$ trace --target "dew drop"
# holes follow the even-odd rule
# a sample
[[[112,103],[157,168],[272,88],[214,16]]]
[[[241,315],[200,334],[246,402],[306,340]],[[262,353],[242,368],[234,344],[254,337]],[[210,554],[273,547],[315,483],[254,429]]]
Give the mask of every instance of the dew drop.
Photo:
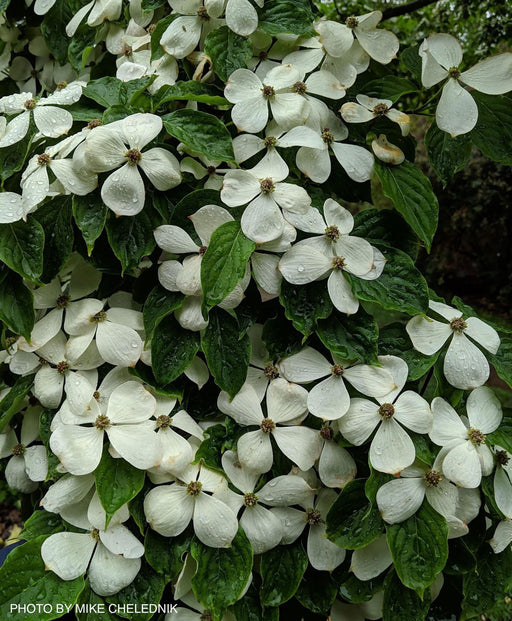
[[[301,273],[303,272],[305,268],[304,267],[303,265],[299,265],[297,268],[297,271]]]

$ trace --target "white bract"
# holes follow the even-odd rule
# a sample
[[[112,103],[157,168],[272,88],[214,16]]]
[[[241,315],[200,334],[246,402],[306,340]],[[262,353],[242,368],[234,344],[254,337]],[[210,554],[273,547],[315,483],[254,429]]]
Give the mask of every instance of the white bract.
[[[403,136],[407,136],[409,132],[410,120],[409,115],[392,108],[393,103],[389,100],[373,98],[359,93],[356,97],[357,103],[353,102],[348,102],[342,105],[340,109],[340,113],[343,119],[349,123],[361,123],[370,121],[381,117],[385,117],[399,125]]]
[[[494,354],[498,351],[500,340],[498,333],[493,328],[476,317],[463,318],[463,313],[459,310],[442,303],[430,300],[429,307],[448,322],[446,323],[420,315],[413,317],[408,323],[406,328],[415,349],[424,354],[432,356],[441,349],[447,340],[451,338],[444,361],[443,372],[449,383],[455,387],[465,390],[475,388],[484,384],[489,376],[489,365],[485,356],[472,340]]]

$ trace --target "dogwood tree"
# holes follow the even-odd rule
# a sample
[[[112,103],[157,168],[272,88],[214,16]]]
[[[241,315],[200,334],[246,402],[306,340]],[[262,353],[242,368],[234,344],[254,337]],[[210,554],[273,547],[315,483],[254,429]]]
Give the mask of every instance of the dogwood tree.
[[[512,165],[511,53],[501,53],[466,66],[459,41],[450,33],[427,33],[421,45],[402,48],[379,11],[329,20],[308,0],[35,0],[0,0],[0,318],[1,322],[0,461],[8,485],[23,497],[24,541],[0,568],[0,617],[28,620],[27,604],[47,602],[41,619],[57,618],[64,603],[80,621],[99,619],[94,606],[109,606],[108,619],[173,619],[168,606],[177,605],[179,618],[205,621],[273,619],[385,620],[469,619],[491,610],[512,588],[511,423],[502,394],[488,385],[491,368],[512,388],[512,340],[509,332],[457,299],[445,300],[431,290],[415,264],[420,248],[430,251],[438,221],[438,203],[429,180],[415,164],[414,116],[424,114],[429,124],[425,139],[430,162],[444,183],[468,163],[470,143],[498,162]],[[372,206],[372,187],[391,199],[394,210]]]

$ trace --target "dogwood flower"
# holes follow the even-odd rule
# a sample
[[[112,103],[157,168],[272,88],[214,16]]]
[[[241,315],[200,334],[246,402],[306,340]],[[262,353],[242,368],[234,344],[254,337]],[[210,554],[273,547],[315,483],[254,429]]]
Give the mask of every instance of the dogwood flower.
[[[508,519],[500,522],[499,523],[495,530],[493,538],[489,542],[494,552],[497,554],[501,552],[507,548],[512,542],[512,522]]]
[[[318,475],[323,485],[329,488],[343,488],[347,483],[355,478],[357,471],[357,467],[353,458],[347,450],[341,446],[334,440],[335,430],[328,424],[324,424],[320,430],[320,435],[323,441],[323,447],[317,465]]]
[[[168,54],[178,59],[184,58],[194,51],[201,38],[216,27],[217,20],[215,18],[219,16],[218,7],[219,2],[206,1],[203,6],[202,0],[168,0],[172,9],[180,15],[172,21],[161,37],[160,44]]]
[[[352,554],[350,569],[359,580],[366,581],[373,579],[379,575],[392,564],[392,556],[385,535],[381,535],[380,537],[366,546],[355,550]]]
[[[466,402],[467,419],[462,419],[452,407],[441,397],[437,397],[432,401],[433,425],[429,434],[431,439],[434,443],[447,448],[442,464],[442,472],[451,481],[457,485],[467,488],[475,488],[480,485],[481,477],[491,474],[494,464],[493,456],[485,441],[485,435],[497,429],[503,416],[500,402],[492,390],[487,387],[479,387],[472,391]]]
[[[494,477],[494,490],[496,503],[501,512],[508,518],[512,520],[512,456],[506,450],[499,446],[495,446],[495,456],[497,465]]]
[[[483,385],[489,377],[489,365],[485,356],[482,352],[467,336],[489,351],[494,354],[498,351],[500,340],[498,333],[491,327],[476,317],[463,318],[462,312],[445,304],[430,300],[429,307],[445,319],[448,323],[443,322],[419,315],[415,316],[408,322],[406,329],[416,350],[427,355],[433,355],[451,338],[446,354],[443,367],[444,374],[448,382],[454,387],[466,390]]]
[[[512,90],[512,53],[501,54],[485,59],[463,73],[458,68],[462,60],[463,54],[460,44],[453,36],[446,34],[434,34],[424,40],[419,49],[419,53],[422,58],[422,82],[425,87],[429,88],[446,79],[436,110],[436,122],[438,127],[454,136],[467,133],[475,127],[478,119],[478,107],[471,94],[460,83],[464,84],[480,92],[491,94],[502,94]]]
[[[357,103],[353,102],[348,102],[342,105],[339,111],[343,119],[349,123],[360,123],[367,122],[380,117],[386,117],[400,126],[403,136],[408,136],[410,125],[410,120],[408,115],[395,109],[392,109],[392,101],[384,99],[373,98],[359,93],[356,97]]]
[[[122,8],[122,0],[92,0],[80,8],[74,15],[66,27],[66,35],[71,38],[87,15],[87,25],[91,27],[100,26],[105,20],[113,21],[117,20],[120,16]]]

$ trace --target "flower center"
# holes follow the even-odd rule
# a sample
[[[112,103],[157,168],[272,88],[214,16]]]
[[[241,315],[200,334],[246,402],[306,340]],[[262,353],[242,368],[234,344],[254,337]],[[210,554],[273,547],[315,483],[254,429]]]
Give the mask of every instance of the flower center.
[[[272,432],[275,428],[275,424],[273,420],[269,418],[264,418],[266,419],[263,419],[260,426],[263,433],[268,434]]]
[[[269,85],[263,85],[262,92],[264,97],[268,99],[269,99],[275,96],[275,91],[273,87]]]
[[[355,16],[351,16],[346,19],[346,26],[351,29],[353,29],[357,27],[358,25],[358,20]]]
[[[264,139],[264,145],[267,149],[275,147],[275,146],[277,142],[277,138],[273,136],[269,136]]]
[[[451,67],[448,71],[449,77],[454,78],[452,79],[457,79],[460,77],[461,73],[458,67]]]
[[[156,28],[156,24],[155,23],[151,23],[146,29],[146,30],[148,34],[153,34]]]
[[[271,178],[265,178],[260,181],[260,188],[262,192],[262,193],[267,194],[274,192],[275,188],[275,184]]]
[[[17,337],[11,336],[12,337],[7,337],[5,340],[5,344],[6,350],[7,350],[15,344],[17,340]]]
[[[93,323],[97,323],[104,322],[107,318],[107,313],[104,311],[99,311],[99,312],[89,318],[89,322]]]
[[[56,303],[57,308],[61,309],[66,308],[69,306],[70,299],[70,295],[62,295],[57,298]]]
[[[35,99],[31,98],[31,99],[26,100],[24,104],[25,109],[30,110],[34,109],[36,105],[36,103]]]
[[[268,52],[264,50],[263,50],[259,52],[258,57],[260,61],[265,60],[268,56]]]
[[[204,245],[199,248],[199,253],[200,255],[204,255],[205,254],[207,250],[207,246],[205,245]]]
[[[471,428],[469,429],[468,430],[468,436],[471,442],[475,445],[480,445],[485,444],[486,435],[481,432],[482,431],[475,429]]]
[[[373,112],[375,115],[382,116],[386,115],[389,109],[387,105],[383,103],[379,103],[373,108]]]
[[[381,417],[383,420],[387,420],[391,418],[395,414],[395,410],[393,405],[388,403],[383,403],[379,408],[378,413]]]
[[[344,374],[344,367],[340,364],[336,364],[331,367],[331,372],[333,376],[340,377]]]
[[[247,507],[255,507],[258,502],[258,497],[253,493],[248,493],[244,495],[244,505]]]
[[[99,119],[93,119],[87,124],[88,129],[94,129],[94,128],[102,125],[102,121]]]
[[[202,6],[200,7],[199,7],[197,11],[197,15],[201,21],[206,22],[210,20],[210,16],[208,14],[206,7]]]
[[[128,56],[132,54],[133,52],[133,50],[131,46],[125,45],[122,52],[124,56]]]
[[[345,266],[345,259],[342,257],[337,256],[332,259],[332,263],[333,269],[338,270],[342,270]]]
[[[502,450],[497,452],[496,453],[496,458],[499,465],[505,466],[509,463],[510,459],[510,458],[506,451]]]
[[[298,81],[292,87],[294,92],[300,95],[304,95],[307,91],[307,86],[304,82],[300,81]]]
[[[138,164],[141,160],[142,158],[142,154],[138,149],[134,148],[132,148],[127,151],[124,155],[128,160],[129,165],[134,165]]]
[[[424,475],[424,479],[428,487],[437,487],[439,484],[443,479],[438,471],[434,470],[431,470]]]
[[[328,226],[325,230],[325,235],[329,241],[334,242],[335,242],[339,239],[340,235],[340,233],[338,227],[334,225],[330,225],[332,226]]]
[[[24,445],[20,443],[20,444],[15,445],[12,450],[12,454],[15,456],[20,456],[24,454],[26,450]]]
[[[199,619],[199,621],[213,621],[213,617],[211,612],[209,610],[205,610],[201,615]]]
[[[93,398],[97,401],[99,401],[100,397],[100,395],[99,391],[94,391],[93,396]]]
[[[168,415],[161,415],[157,417],[156,423],[156,427],[160,429],[162,428],[166,428],[170,427],[172,420]]]
[[[334,136],[330,129],[326,127],[326,128],[323,129],[321,133],[321,137],[325,144],[329,145],[333,143],[334,141]]]
[[[202,489],[202,483],[199,481],[191,481],[187,486],[186,493],[194,497],[199,495]]]
[[[321,437],[325,440],[332,440],[334,435],[334,432],[332,428],[328,426],[323,426],[320,431],[320,433]]]
[[[99,530],[95,528],[95,529],[92,530],[90,534],[93,539],[98,542],[100,541]]]
[[[57,85],[57,90],[61,91],[62,90],[67,86],[67,82],[65,81],[60,81]]]
[[[105,415],[99,415],[96,419],[94,423],[95,427],[100,430],[104,430],[110,427],[110,422],[109,418]]]
[[[212,175],[215,174],[216,170],[216,167],[214,166],[209,166],[208,165],[207,170],[208,175]]]
[[[321,523],[321,513],[317,510],[313,509],[309,509],[306,513],[306,520],[308,524],[313,525],[317,525]]]
[[[279,372],[277,368],[273,365],[272,364],[268,364],[264,369],[264,373],[265,377],[271,380],[275,379],[279,377]]]
[[[44,153],[37,156],[37,164],[40,166],[45,166],[49,164],[51,160],[51,156],[46,153]]]
[[[450,323],[450,327],[455,333],[460,334],[467,328],[467,324],[465,320],[461,317],[453,319]]]
[[[56,365],[56,369],[58,373],[58,374],[63,375],[69,370],[70,366],[68,362],[66,361],[61,361]]]

